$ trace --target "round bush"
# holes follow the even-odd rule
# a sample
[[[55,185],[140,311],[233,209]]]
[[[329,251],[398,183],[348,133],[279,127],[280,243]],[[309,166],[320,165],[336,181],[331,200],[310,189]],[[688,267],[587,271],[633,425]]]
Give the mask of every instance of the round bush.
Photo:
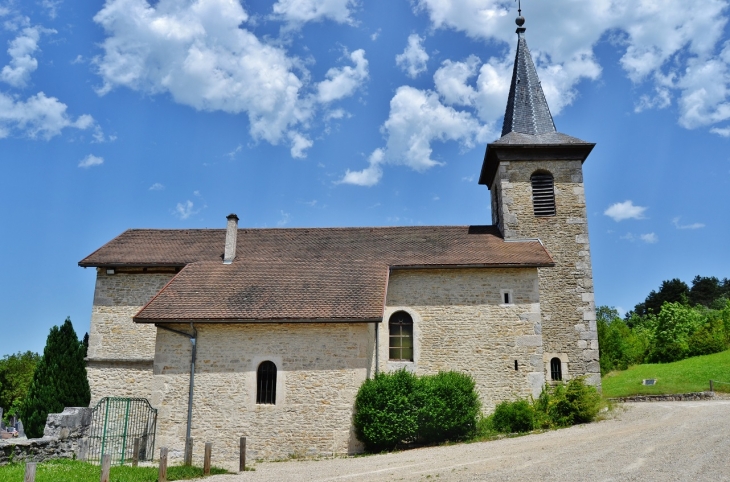
[[[426,443],[436,443],[448,440],[460,440],[468,437],[476,431],[477,418],[480,412],[480,403],[478,395],[475,389],[475,383],[471,376],[456,372],[442,372],[436,375],[422,377],[418,380],[419,394],[417,401],[420,405],[418,421],[419,425],[419,439]]]
[[[535,413],[531,404],[525,400],[520,400],[512,402],[506,401],[498,404],[492,417],[492,425],[495,430],[504,433],[521,433],[533,430],[535,423]]]
[[[416,389],[417,379],[414,375],[404,370],[395,372],[377,374],[375,378],[366,380],[360,388],[355,401],[355,413],[353,421],[357,438],[364,443],[366,449],[370,452],[379,452],[395,448],[398,443],[411,441],[415,439],[418,429],[418,410]]]

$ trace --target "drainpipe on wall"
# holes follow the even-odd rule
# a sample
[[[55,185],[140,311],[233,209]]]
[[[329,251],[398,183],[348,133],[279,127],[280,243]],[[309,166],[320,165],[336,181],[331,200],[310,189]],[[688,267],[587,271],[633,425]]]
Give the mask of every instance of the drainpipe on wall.
[[[155,324],[156,327],[181,335],[188,337],[191,342],[192,347],[189,382],[189,393],[187,419],[185,457],[185,465],[192,465],[192,448],[187,446],[191,441],[191,436],[192,414],[194,390],[194,379],[197,345],[197,331],[192,322],[190,324],[193,334],[191,334],[177,330],[161,325]]]

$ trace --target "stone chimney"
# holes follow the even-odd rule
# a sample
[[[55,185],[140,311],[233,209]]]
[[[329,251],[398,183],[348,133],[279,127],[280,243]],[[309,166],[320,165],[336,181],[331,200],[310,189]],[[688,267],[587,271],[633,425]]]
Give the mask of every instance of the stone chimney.
[[[231,264],[236,256],[236,247],[238,224],[239,219],[236,214],[231,214],[227,216],[227,228],[223,264]]]

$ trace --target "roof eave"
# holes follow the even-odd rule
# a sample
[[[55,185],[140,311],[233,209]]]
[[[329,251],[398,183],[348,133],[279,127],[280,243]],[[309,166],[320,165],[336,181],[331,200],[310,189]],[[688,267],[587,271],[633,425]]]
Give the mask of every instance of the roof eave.
[[[382,321],[382,317],[358,318],[265,318],[263,319],[239,318],[176,318],[164,319],[139,317],[135,316],[132,321],[142,324],[149,323],[158,324],[221,323],[252,324],[270,324],[291,323],[302,324],[325,323],[374,323]]]
[[[500,162],[507,161],[530,161],[553,160],[579,160],[583,163],[596,145],[595,143],[547,144],[511,144],[491,143],[487,145],[478,183],[482,185],[486,185],[491,189]]]

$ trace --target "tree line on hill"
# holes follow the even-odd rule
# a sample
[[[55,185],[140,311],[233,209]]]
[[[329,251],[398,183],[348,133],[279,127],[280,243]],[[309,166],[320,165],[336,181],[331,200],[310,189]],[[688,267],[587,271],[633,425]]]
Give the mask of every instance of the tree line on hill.
[[[79,340],[69,318],[60,326],[51,327],[42,356],[30,351],[5,356],[0,361],[0,406],[5,409],[4,417],[6,422],[13,416],[19,416],[28,437],[42,437],[48,413],[60,413],[66,407],[86,407],[90,401],[90,390],[86,373],[85,360],[88,344],[88,334]]]
[[[693,279],[691,287],[679,279],[665,280],[657,291],[652,290],[645,300],[637,305],[622,318],[614,307],[597,306],[597,326],[599,339],[601,374],[605,374],[613,370],[624,370],[632,365],[644,363],[667,363],[695,356],[716,353],[730,348],[730,280],[698,276]]]

